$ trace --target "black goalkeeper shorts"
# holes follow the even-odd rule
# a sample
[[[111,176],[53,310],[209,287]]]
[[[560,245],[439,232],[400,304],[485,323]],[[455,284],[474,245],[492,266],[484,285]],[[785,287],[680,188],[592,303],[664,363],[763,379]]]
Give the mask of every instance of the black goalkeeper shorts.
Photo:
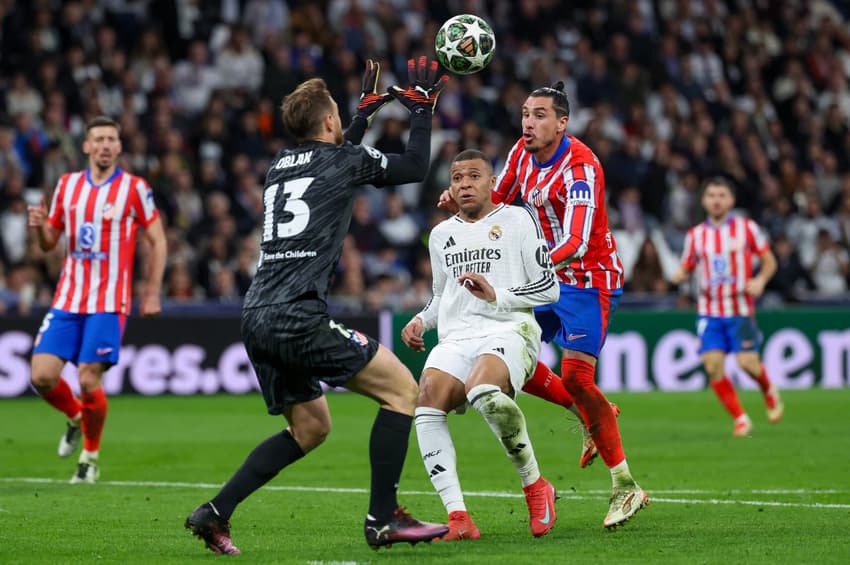
[[[287,406],[316,399],[323,394],[320,380],[332,387],[342,386],[367,365],[376,354],[379,346],[377,341],[358,331],[349,329],[334,321],[324,312],[317,312],[312,308],[288,304],[248,309],[242,311],[241,334],[249,357],[255,370],[269,414],[280,415]]]

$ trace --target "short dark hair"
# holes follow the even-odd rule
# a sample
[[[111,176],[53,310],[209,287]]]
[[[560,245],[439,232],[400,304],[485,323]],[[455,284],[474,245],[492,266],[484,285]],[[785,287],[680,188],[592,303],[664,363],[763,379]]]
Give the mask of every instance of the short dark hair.
[[[736,190],[732,181],[726,177],[720,175],[717,175],[706,178],[703,182],[701,187],[700,194],[704,194],[708,186],[713,185],[719,185],[725,187],[731,194],[733,198],[736,198]]]
[[[479,150],[475,149],[465,149],[456,155],[452,161],[452,163],[461,161],[474,160],[481,160],[485,162],[492,174],[492,165],[490,161],[484,153]]]
[[[96,127],[113,127],[120,133],[121,128],[119,123],[115,120],[107,116],[103,115],[99,115],[89,121],[86,125],[86,134],[92,129]]]
[[[283,122],[286,128],[299,143],[309,139],[319,134],[322,119],[331,108],[331,95],[324,80],[320,78],[312,78],[300,84],[294,91],[284,98],[281,106]]]
[[[530,97],[548,97],[552,99],[554,108],[558,117],[569,117],[570,111],[569,101],[564,90],[564,81],[559,81],[549,87],[544,87],[538,88],[531,92]]]

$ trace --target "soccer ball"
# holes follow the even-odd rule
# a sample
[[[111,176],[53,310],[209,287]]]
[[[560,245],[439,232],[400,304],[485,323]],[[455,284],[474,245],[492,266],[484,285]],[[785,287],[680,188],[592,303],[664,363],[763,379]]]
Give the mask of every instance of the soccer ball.
[[[472,74],[480,71],[489,64],[495,53],[495,36],[490,25],[478,16],[467,14],[461,14],[448,19],[441,27],[436,36],[435,43],[436,55],[441,64],[449,71],[456,74]]]

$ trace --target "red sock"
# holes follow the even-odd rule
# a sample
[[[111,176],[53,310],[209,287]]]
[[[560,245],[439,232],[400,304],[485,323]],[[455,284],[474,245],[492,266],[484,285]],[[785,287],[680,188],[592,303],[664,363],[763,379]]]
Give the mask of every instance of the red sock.
[[[551,369],[542,362],[538,361],[535,370],[531,379],[525,383],[522,389],[523,391],[568,409],[574,404],[574,398],[568,393],[561,380]]]
[[[82,404],[76,397],[68,384],[61,376],[56,386],[42,396],[51,406],[64,413],[70,420],[80,415],[82,408]]]
[[[759,376],[754,378],[758,384],[763,394],[767,392],[771,385],[771,383],[767,375],[766,370],[763,364],[761,364],[761,372]]]
[[[562,364],[563,383],[568,392],[574,397],[576,405],[579,409],[598,450],[601,457],[609,468],[613,467],[622,462],[625,458],[615,413],[608,400],[596,385],[594,379],[594,367],[585,361],[573,358],[563,358]]]
[[[107,412],[107,400],[104,392],[102,386],[90,392],[82,394],[82,431],[84,438],[84,450],[89,451],[98,451],[99,449],[102,432]]]
[[[722,404],[734,419],[736,419],[745,413],[739,401],[738,396],[732,383],[725,375],[723,378],[717,381],[711,382],[711,385]]]

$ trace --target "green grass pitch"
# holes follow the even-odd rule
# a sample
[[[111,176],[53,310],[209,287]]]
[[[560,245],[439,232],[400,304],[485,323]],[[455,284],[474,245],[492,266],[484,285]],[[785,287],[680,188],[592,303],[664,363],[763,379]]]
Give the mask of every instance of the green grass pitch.
[[[77,458],[59,459],[55,451],[64,421],[39,399],[0,400],[0,563],[210,563],[212,558],[248,563],[449,563],[773,563],[846,563],[850,558],[850,425],[847,420],[850,390],[785,391],[786,417],[775,427],[767,422],[759,394],[747,391],[740,395],[755,424],[752,438],[731,438],[731,422],[711,393],[611,394],[621,407],[620,426],[632,472],[652,498],[652,504],[619,530],[610,533],[601,527],[610,489],[609,474],[600,460],[584,471],[577,467],[580,439],[572,420],[563,410],[527,396],[521,398],[542,472],[559,489],[558,522],[548,537],[533,539],[528,529],[527,515],[517,476],[489,429],[474,411],[449,418],[459,456],[459,471],[468,506],[482,533],[482,540],[459,543],[400,545],[374,553],[364,542],[362,524],[368,501],[368,433],[377,407],[370,401],[350,394],[330,394],[334,429],[325,445],[285,471],[243,503],[232,518],[234,543],[244,552],[240,557],[215,558],[183,529],[183,520],[195,506],[211,497],[258,441],[282,428],[283,419],[266,416],[260,396],[166,397],[118,397],[111,399],[101,458],[101,484],[68,486]],[[399,498],[419,519],[444,521],[444,509],[426,477],[413,432]]]

